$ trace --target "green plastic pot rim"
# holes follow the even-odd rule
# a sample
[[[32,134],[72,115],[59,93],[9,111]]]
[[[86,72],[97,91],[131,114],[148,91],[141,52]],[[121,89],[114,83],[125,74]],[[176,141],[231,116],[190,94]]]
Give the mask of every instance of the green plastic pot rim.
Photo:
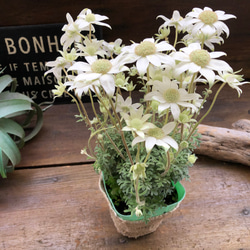
[[[178,201],[169,205],[165,206],[167,207],[162,207],[157,209],[153,212],[151,217],[159,216],[172,211],[179,206],[180,202],[185,198],[186,192],[184,187],[180,182],[174,183],[172,180],[172,184],[176,189],[178,196]],[[109,195],[108,190],[107,192],[105,181],[103,177],[103,172],[102,174],[102,179],[105,192],[108,199],[113,209],[117,216],[124,220],[133,221],[139,221],[144,219],[144,217],[143,216],[137,217],[135,214],[131,215],[124,215],[118,212],[112,200]]]

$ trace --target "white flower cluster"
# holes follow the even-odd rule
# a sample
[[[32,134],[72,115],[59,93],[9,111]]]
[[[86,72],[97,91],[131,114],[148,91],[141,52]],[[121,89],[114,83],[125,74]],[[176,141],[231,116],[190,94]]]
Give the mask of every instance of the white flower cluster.
[[[65,32],[61,38],[62,49],[61,56],[52,62],[48,62],[47,66],[52,67],[47,73],[53,73],[58,80],[58,85],[54,91],[55,96],[59,96],[66,92],[74,91],[76,102],[81,102],[82,95],[95,95],[98,99],[105,120],[96,117],[95,122],[87,122],[96,133],[104,131],[104,126],[114,126],[121,134],[125,131],[131,131],[133,137],[132,146],[144,144],[149,154],[155,144],[177,153],[180,147],[173,136],[180,130],[182,141],[188,140],[199,124],[197,120],[200,111],[215,84],[221,82],[223,87],[226,83],[241,94],[240,85],[247,83],[242,81],[242,76],[236,74],[227,62],[217,58],[225,56],[224,52],[214,51],[215,45],[224,42],[223,35],[229,36],[229,29],[223,21],[235,17],[234,15],[226,14],[222,11],[214,11],[206,6],[204,9],[195,8],[183,18],[177,10],[170,19],[162,15],[157,16],[165,21],[159,28],[158,33],[155,38],[147,38],[140,42],[126,46],[122,44],[122,40],[118,39],[111,43],[93,38],[95,30],[95,24],[111,28],[108,24],[102,22],[108,17],[92,13],[91,9],[84,9],[74,21],[70,14],[66,15],[68,23],[61,29]],[[139,103],[133,103],[131,93],[139,81],[145,98]],[[197,83],[208,84],[207,90],[203,96],[195,92]],[[169,42],[172,29],[176,29],[173,45]],[[122,95],[124,90],[130,93],[125,101]],[[84,119],[89,119],[84,112],[80,112]],[[88,35],[82,35],[83,31],[87,31]],[[137,77],[136,83],[131,80]]]

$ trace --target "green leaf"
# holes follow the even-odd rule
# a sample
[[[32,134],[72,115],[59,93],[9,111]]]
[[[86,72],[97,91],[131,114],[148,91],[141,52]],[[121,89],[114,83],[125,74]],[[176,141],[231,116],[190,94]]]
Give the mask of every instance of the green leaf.
[[[7,75],[3,75],[5,76],[0,77],[0,93],[14,80],[10,77],[12,76]]]
[[[25,100],[31,102],[29,103],[33,103],[33,100],[29,97],[23,94],[15,92],[5,91],[1,93],[0,94],[0,98],[1,102],[3,100],[16,100],[14,99],[20,100],[18,99],[22,100]]]
[[[14,167],[16,165],[19,163],[21,159],[21,155],[19,150],[17,146],[10,136],[4,131],[2,130],[0,130],[0,148],[4,154],[8,157]]]
[[[2,177],[3,178],[7,178],[5,165],[3,161],[2,152],[1,147],[0,150],[0,173]]]
[[[15,115],[16,113],[28,110],[32,110],[31,104],[29,101],[25,100],[3,100],[5,101],[0,100],[0,118],[5,117],[11,117]]]
[[[37,103],[32,103],[32,104],[35,108],[37,117],[36,122],[36,124],[34,128],[31,133],[24,138],[25,143],[26,142],[30,140],[35,136],[36,136],[41,129],[43,124],[43,112],[39,105],[35,104]]]
[[[11,134],[18,137],[18,140],[14,140],[13,138],[13,141],[18,144],[18,147],[21,148],[24,146],[24,142],[25,134],[24,130],[22,126],[16,122],[10,119],[4,118],[0,118],[0,128],[1,130],[7,132],[5,133]]]
[[[25,134],[25,133],[21,125],[20,125],[16,122],[10,119],[4,118],[0,118],[0,129],[5,131],[6,133],[11,134],[17,136],[22,139],[24,138]]]

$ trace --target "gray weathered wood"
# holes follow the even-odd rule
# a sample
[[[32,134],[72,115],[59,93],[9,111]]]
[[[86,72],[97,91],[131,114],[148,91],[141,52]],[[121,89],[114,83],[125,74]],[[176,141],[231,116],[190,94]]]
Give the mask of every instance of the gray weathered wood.
[[[200,124],[198,128],[198,132],[201,133],[201,145],[195,151],[196,154],[200,154],[208,156],[218,160],[234,162],[240,163],[245,165],[250,166],[250,133],[233,129],[230,129],[219,127],[204,125]]]

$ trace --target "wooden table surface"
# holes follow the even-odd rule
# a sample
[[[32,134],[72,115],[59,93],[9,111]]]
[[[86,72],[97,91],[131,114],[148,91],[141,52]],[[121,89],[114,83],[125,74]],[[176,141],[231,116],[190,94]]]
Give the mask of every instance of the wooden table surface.
[[[23,249],[27,250],[52,249],[58,250],[65,249],[164,249],[250,249],[250,168],[239,164],[222,162],[201,156],[190,170],[191,180],[182,182],[186,189],[186,196],[178,210],[168,216],[160,226],[157,231],[149,235],[134,240],[122,236],[117,232],[109,215],[108,206],[106,202],[98,188],[98,176],[94,171],[89,160],[80,154],[80,150],[85,146],[88,133],[87,129],[80,123],[75,123],[74,116],[77,112],[75,106],[71,104],[65,105],[56,105],[45,112],[44,126],[38,136],[27,144],[22,151],[22,160],[14,173],[8,175],[7,179],[0,179],[0,250],[16,250]],[[205,124],[231,128],[231,124],[240,118],[250,119],[250,86],[244,86],[242,98],[238,100],[236,91],[232,91],[228,88],[219,99],[209,118],[204,121]]]

